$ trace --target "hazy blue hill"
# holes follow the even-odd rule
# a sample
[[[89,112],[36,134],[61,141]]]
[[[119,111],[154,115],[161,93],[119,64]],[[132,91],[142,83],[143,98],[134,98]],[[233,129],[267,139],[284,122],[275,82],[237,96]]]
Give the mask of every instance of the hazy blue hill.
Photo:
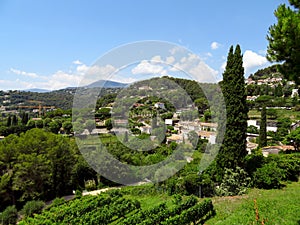
[[[51,90],[43,89],[35,88],[31,88],[33,89],[27,89],[23,91],[29,92],[33,92],[42,93],[51,92]]]
[[[86,87],[91,88],[99,87],[110,88],[123,88],[127,86],[129,84],[121,83],[113,81],[100,80],[95,82],[94,82],[86,86]]]

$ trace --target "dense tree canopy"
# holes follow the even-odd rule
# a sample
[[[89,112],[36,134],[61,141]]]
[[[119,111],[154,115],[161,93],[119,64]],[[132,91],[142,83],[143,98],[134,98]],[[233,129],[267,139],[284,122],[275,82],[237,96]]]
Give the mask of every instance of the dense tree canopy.
[[[47,132],[41,129],[34,128],[18,136],[14,135],[10,135],[0,142],[0,196],[1,208],[10,204],[19,204],[28,200],[37,199],[47,200],[59,196],[71,193],[72,189],[77,187],[73,183],[74,174],[78,173],[74,169],[74,165],[78,162],[78,158],[82,157],[78,153],[75,144],[65,137]]]
[[[277,19],[277,24],[272,25],[269,29],[269,32],[267,38],[269,42],[267,53],[267,58],[272,62],[284,62],[279,67],[280,71],[284,74],[287,79],[294,80],[298,84],[300,84],[299,73],[300,75],[300,14],[299,10],[300,4],[298,0],[289,0],[290,4],[295,7],[293,9],[285,4],[281,4],[274,13]]]

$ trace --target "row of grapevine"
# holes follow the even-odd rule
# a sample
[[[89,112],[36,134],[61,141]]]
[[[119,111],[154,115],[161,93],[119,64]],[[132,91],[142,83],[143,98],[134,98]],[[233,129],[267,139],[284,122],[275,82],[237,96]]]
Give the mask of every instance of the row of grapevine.
[[[176,225],[177,223],[178,225],[191,224],[192,221],[194,223],[192,224],[197,224],[197,221],[206,219],[207,218],[214,213],[213,205],[211,200],[209,199],[201,203],[197,204],[194,206],[188,209],[181,212],[181,214],[173,216],[174,217],[169,218],[161,223],[163,225],[167,225],[172,224]]]
[[[140,208],[140,202],[128,199],[118,196],[113,197],[100,195],[98,196],[88,196],[73,200],[69,202],[56,207],[52,207],[48,210],[44,210],[42,214],[37,215],[33,218],[27,218],[18,224],[24,225],[51,224],[108,224],[114,220],[122,217],[134,210]]]
[[[138,224],[142,225],[163,224],[179,224],[183,225],[202,220],[209,216],[214,212],[211,200],[206,200],[200,204],[197,198],[193,196],[186,197],[177,204],[167,207],[166,202],[160,204],[149,209],[141,209],[139,201],[126,198],[119,194],[102,194],[97,196],[87,196],[72,200],[68,202],[48,208],[40,214],[26,218],[18,223],[21,225],[51,225],[55,224],[59,225],[80,224],[84,225],[97,224],[103,225],[107,224],[122,225],[127,225]]]
[[[170,217],[174,216],[181,213],[181,211],[188,209],[192,207],[197,204],[198,200],[195,197],[191,196],[185,200],[178,205],[170,209],[167,209],[165,204],[162,204],[153,208],[149,210],[142,210],[135,214],[127,218],[122,221],[118,221],[118,224],[124,225],[135,224],[147,225],[158,224],[163,221]]]

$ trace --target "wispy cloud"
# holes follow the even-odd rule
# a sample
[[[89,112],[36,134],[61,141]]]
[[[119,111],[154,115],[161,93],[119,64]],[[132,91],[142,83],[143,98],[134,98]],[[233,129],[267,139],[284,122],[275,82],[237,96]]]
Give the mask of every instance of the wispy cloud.
[[[35,73],[22,71],[17,69],[11,68],[10,71],[11,72],[15,74],[29,77],[34,78],[38,78],[39,76],[39,75]]]
[[[220,43],[213,41],[215,42],[212,42],[210,47],[211,47],[212,50],[214,50],[218,49],[221,45]]]
[[[71,62],[76,65],[79,65],[84,64],[79,60],[74,60],[76,61]]]

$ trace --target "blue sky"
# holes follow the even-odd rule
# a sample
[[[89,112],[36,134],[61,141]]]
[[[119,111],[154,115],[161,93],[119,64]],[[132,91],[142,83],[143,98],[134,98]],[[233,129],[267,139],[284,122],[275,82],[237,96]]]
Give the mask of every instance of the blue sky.
[[[92,0],[88,1],[70,0],[59,1],[55,0],[47,1],[25,0],[0,0],[0,90],[38,88],[57,89],[78,84],[84,73],[101,56],[112,49],[124,44],[144,40],[161,40],[184,46],[199,56],[220,78],[223,70],[225,61],[230,45],[240,44],[244,55],[246,76],[270,64],[265,60],[265,52],[268,44],[266,38],[268,27],[276,22],[273,12],[281,3],[287,3],[287,0],[262,0],[245,1],[231,0],[227,1],[215,0],[206,1],[200,0],[178,1],[165,0],[139,1],[134,0],[122,1],[112,1]],[[129,76],[123,79],[120,76],[119,81],[128,82],[133,81]]]

